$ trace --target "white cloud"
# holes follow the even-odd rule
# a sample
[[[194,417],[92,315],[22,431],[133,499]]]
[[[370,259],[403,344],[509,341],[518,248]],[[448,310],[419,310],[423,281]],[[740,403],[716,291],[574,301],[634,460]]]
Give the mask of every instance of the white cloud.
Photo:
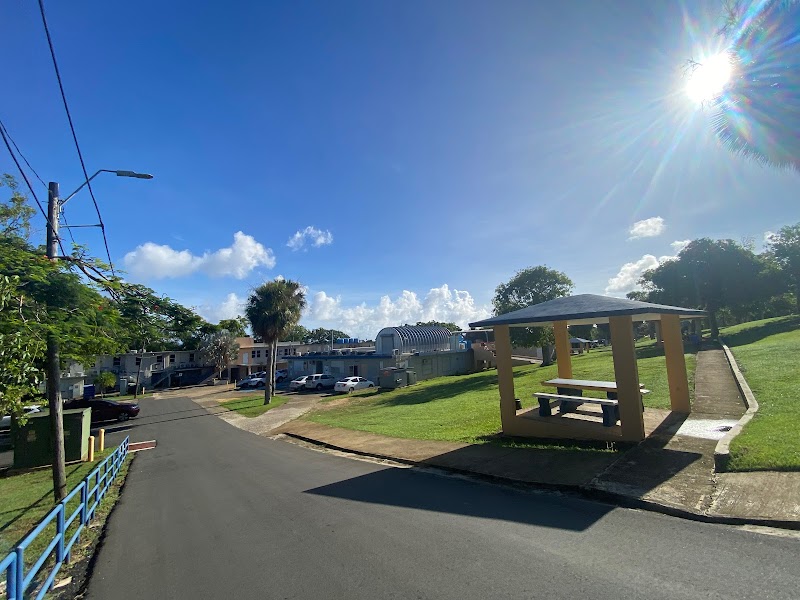
[[[433,288],[422,298],[414,292],[405,290],[394,299],[387,295],[381,297],[377,304],[371,306],[364,303],[352,306],[344,305],[341,297],[328,296],[323,290],[308,296],[308,306],[302,322],[308,327],[328,327],[338,329],[357,337],[373,339],[379,330],[385,327],[432,320],[453,322],[462,327],[473,321],[488,317],[491,313],[488,307],[477,305],[468,291],[450,289],[446,283],[440,287]]]
[[[205,304],[197,307],[197,312],[208,321],[212,323],[217,323],[223,319],[231,319],[244,314],[245,301],[235,293],[229,293],[223,301],[218,304]]]
[[[291,249],[295,251],[305,248],[307,241],[314,247],[318,247],[331,244],[333,241],[333,234],[328,230],[322,230],[318,229],[313,226],[307,226],[305,229],[297,231],[288,241],[286,245]]]
[[[610,279],[605,290],[606,294],[614,294],[623,295],[630,291],[638,288],[638,280],[645,271],[656,267],[660,264],[658,260],[654,255],[647,254],[637,261],[626,263],[621,267],[617,275]]]
[[[692,240],[675,240],[670,245],[676,254],[680,253]]]
[[[654,217],[635,222],[631,227],[629,231],[630,237],[631,240],[649,237],[654,237],[663,233],[665,229],[665,223],[663,217]]]
[[[617,274],[609,280],[605,290],[606,295],[624,295],[628,292],[641,289],[638,282],[643,273],[649,270],[657,267],[665,262],[676,259],[679,252],[689,244],[690,240],[672,242],[670,245],[675,252],[676,255],[656,257],[650,254],[646,254],[637,261],[626,263],[622,266]]]
[[[124,263],[127,270],[133,277],[149,279],[176,278],[186,276],[196,272],[201,272],[211,277],[222,277],[227,276],[242,279],[259,266],[274,268],[276,261],[271,248],[266,248],[252,237],[240,231],[235,233],[232,245],[213,252],[206,252],[201,256],[194,255],[188,250],[176,250],[167,245],[159,245],[152,242],[146,242],[124,256]]]

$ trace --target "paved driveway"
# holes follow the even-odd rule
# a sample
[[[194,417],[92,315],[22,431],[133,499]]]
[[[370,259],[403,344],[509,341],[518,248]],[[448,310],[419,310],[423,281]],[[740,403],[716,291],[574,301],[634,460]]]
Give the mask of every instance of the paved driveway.
[[[142,417],[129,423],[131,440],[158,439],[158,449],[138,453],[119,503],[111,517],[88,593],[88,598],[339,598],[343,599],[414,598],[545,598],[549,599],[690,598],[796,598],[800,583],[797,567],[800,545],[797,540],[756,534],[724,526],[705,525],[571,498],[525,492],[411,469],[393,468],[319,452],[238,430],[183,398],[143,401]],[[119,440],[124,432],[110,433],[109,441]]]

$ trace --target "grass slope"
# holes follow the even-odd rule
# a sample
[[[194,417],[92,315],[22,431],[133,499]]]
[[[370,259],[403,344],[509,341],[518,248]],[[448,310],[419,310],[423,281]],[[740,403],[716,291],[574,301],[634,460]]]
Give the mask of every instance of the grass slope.
[[[0,556],[3,557],[25,537],[48,512],[54,508],[53,496],[52,473],[51,468],[43,468],[28,472],[0,478]],[[114,450],[113,446],[95,454],[95,462],[67,465],[67,489],[71,490]],[[29,560],[35,560],[55,534],[55,524],[50,524],[26,552],[26,566]],[[67,505],[67,511],[71,514],[79,504],[80,494]],[[122,481],[127,470],[127,463],[121,470],[117,478]],[[108,494],[103,500],[104,504],[113,500]],[[72,527],[67,533],[72,534]],[[77,525],[77,519],[73,526]]]
[[[792,316],[747,323],[723,329],[721,335],[732,352],[759,404],[759,410],[740,435],[736,437],[731,445],[731,461],[728,469],[741,471],[760,470],[800,470],[800,368],[800,317]]]
[[[496,438],[500,429],[499,396],[496,371],[492,370],[463,376],[443,377],[424,381],[414,386],[396,390],[363,392],[350,399],[345,405],[317,410],[305,417],[310,420],[323,424],[403,438],[454,441],[470,443],[498,443],[504,445],[546,446],[550,448],[561,445],[557,442],[535,441],[527,444],[519,441]],[[669,408],[669,393],[663,352],[649,341],[640,345],[637,351],[640,381],[653,392],[645,397],[645,405],[655,408]],[[531,395],[537,391],[554,392],[553,388],[542,386],[540,382],[557,376],[557,365],[545,367],[531,365],[514,368],[516,397],[520,398],[524,407],[539,405]],[[611,349],[601,349],[582,355],[573,357],[573,377],[578,378],[608,380],[614,379]],[[686,360],[692,390],[695,361],[694,354],[686,354]]]
[[[287,402],[286,396],[273,396],[269,405],[264,405],[264,396],[263,392],[256,392],[250,395],[228,400],[221,402],[221,406],[229,410],[234,411],[246,417],[255,417],[260,415]]]

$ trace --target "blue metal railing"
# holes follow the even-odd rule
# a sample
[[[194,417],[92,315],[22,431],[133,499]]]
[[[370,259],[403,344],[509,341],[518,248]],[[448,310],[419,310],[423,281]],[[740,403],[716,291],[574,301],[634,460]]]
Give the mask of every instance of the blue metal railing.
[[[22,540],[19,545],[0,562],[0,574],[4,574],[6,585],[5,595],[8,600],[22,600],[28,596],[26,592],[36,580],[48,559],[54,554],[53,564],[46,578],[38,590],[35,599],[39,600],[50,590],[59,570],[64,563],[69,561],[72,548],[80,536],[81,532],[94,516],[96,509],[122,465],[128,453],[129,438],[126,437],[123,442],[86,477]],[[44,530],[54,522],[56,527],[55,535],[30,569],[25,570],[25,551]],[[67,506],[79,494],[80,498],[78,506],[73,512],[67,514]],[[68,528],[79,518],[79,524],[71,536],[67,535]]]

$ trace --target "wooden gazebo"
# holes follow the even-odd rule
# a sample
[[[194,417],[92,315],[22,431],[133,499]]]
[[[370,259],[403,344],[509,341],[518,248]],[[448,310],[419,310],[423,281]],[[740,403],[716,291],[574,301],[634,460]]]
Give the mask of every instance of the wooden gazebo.
[[[646,437],[644,410],[642,406],[633,330],[634,321],[660,321],[669,386],[671,411],[688,414],[691,410],[688,383],[681,331],[681,320],[703,318],[705,313],[699,310],[589,294],[584,294],[556,299],[470,324],[471,327],[490,328],[494,329],[502,428],[504,434],[529,437],[631,441],[640,441]],[[510,327],[552,326],[555,334],[558,378],[572,380],[572,366],[568,325],[608,323],[610,328],[615,379],[615,392],[618,403],[619,425],[603,426],[600,422],[570,418],[542,418],[533,410],[516,411]]]

